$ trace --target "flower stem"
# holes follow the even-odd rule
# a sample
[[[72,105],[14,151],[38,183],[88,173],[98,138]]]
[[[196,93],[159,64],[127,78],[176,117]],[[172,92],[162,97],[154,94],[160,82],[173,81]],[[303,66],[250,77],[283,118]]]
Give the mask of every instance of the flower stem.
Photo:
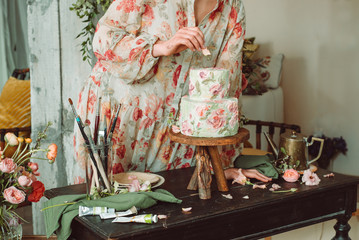
[[[28,149],[29,143],[26,143],[26,145],[22,152],[16,157],[18,158],[17,160],[15,156],[13,159],[15,162],[16,163],[19,158],[20,160],[21,156],[23,156],[26,150]]]
[[[49,206],[40,210],[41,212],[48,209],[55,207],[63,206],[68,205],[72,205],[78,203],[76,202],[65,202],[67,203],[60,204]]]
[[[21,142],[19,142],[18,146],[15,152],[12,157],[12,159],[16,162],[15,160],[18,155],[19,152],[21,147]]]
[[[9,145],[9,143],[7,143],[3,151],[1,152],[5,153],[5,151]]]
[[[287,190],[271,191],[274,193],[281,193],[292,192],[296,192],[297,190],[297,188],[292,188],[288,190]]]
[[[22,164],[29,158],[25,158],[28,156],[32,154],[33,153],[41,151],[46,152],[49,150],[45,149],[47,150],[41,149],[36,149],[32,150],[25,154],[19,159],[18,160],[18,164]]]

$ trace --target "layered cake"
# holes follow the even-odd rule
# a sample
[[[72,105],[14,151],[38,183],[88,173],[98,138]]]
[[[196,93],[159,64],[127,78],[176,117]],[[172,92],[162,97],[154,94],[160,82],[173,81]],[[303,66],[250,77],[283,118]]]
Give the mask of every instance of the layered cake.
[[[238,133],[239,122],[238,117],[238,98],[228,98],[229,84],[229,71],[225,69],[207,68],[201,69],[191,69],[189,76],[189,96],[183,96],[181,100],[180,107],[179,125],[181,133],[188,136],[199,137],[221,137],[232,136]]]

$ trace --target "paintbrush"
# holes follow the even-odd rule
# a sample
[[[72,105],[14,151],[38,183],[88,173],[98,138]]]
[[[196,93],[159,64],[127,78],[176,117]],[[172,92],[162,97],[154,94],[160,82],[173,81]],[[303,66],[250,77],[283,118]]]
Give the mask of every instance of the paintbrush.
[[[117,122],[117,117],[118,119],[119,112],[121,108],[121,104],[119,104],[119,105],[114,118],[112,124],[111,128],[109,132],[107,141],[110,142],[111,142],[113,133]]]
[[[95,119],[94,134],[94,141],[95,145],[97,145],[98,139],[98,135],[100,119],[100,115],[101,101],[102,97],[100,97],[98,98],[98,102],[97,106]]]
[[[68,99],[77,123],[79,127],[81,133],[84,139],[86,146],[87,146],[90,157],[91,160],[93,165],[94,165],[99,177],[101,177],[101,176],[98,171],[99,171],[98,168],[94,154],[94,153],[91,148],[89,139],[86,133],[85,132],[84,127],[85,127],[80,117],[77,113],[75,108],[73,104],[73,102],[71,98]],[[89,187],[88,184],[90,181],[88,174],[88,171],[86,174],[86,187],[87,195],[89,190],[88,187]],[[86,170],[87,172],[87,169]]]
[[[97,170],[98,170],[100,174],[98,175],[100,176],[108,191],[111,192],[111,187],[108,180],[107,175],[104,170],[103,165],[99,156],[98,151],[96,151],[95,145],[93,140],[91,137],[91,131],[88,125],[85,125],[84,130],[87,135],[88,133],[89,139],[88,137],[90,149],[93,153],[94,158],[97,165]]]

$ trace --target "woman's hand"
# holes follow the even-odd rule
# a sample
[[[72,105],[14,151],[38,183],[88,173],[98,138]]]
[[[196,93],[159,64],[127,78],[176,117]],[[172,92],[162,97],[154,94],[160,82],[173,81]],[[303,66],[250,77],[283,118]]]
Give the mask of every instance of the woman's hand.
[[[263,182],[268,182],[272,180],[272,179],[260,173],[258,170],[254,169],[242,169],[241,171],[244,176],[248,178],[254,178]],[[229,168],[224,170],[225,176],[227,180],[232,180],[238,178],[239,175],[238,168]]]
[[[165,56],[169,56],[183,51],[188,48],[193,51],[197,50],[200,51],[205,48],[204,41],[204,36],[198,27],[186,27],[178,30],[174,36],[170,39],[166,41],[159,40],[154,44],[152,54],[154,57]]]
[[[242,171],[243,175],[244,175],[248,178],[254,178],[263,182],[267,182],[272,180],[272,179],[262,174],[257,170],[255,169],[242,169]]]

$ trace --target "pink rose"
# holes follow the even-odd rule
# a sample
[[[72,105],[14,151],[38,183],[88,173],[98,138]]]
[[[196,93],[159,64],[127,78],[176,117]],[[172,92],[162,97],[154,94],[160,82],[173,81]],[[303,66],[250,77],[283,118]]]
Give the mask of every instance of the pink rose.
[[[17,136],[13,133],[10,132],[6,133],[4,138],[7,143],[11,146],[15,146],[18,145],[18,141]]]
[[[300,175],[296,170],[292,169],[287,169],[283,175],[284,180],[288,182],[295,182],[299,179]]]
[[[28,165],[34,173],[35,172],[38,170],[38,164],[33,162],[29,162]]]
[[[222,90],[222,86],[219,84],[214,84],[216,85],[212,85],[210,89],[210,92],[214,95],[218,95]]]
[[[27,187],[31,186],[32,182],[31,178],[27,176],[23,175],[18,178],[18,182],[21,186],[26,187]]]
[[[190,124],[189,124],[187,120],[183,122],[181,128],[181,132],[185,135],[192,135],[193,133],[193,131]]]
[[[17,164],[13,161],[14,160],[10,158],[7,158],[3,159],[0,163],[0,170],[5,173],[10,173],[14,172],[15,168],[16,170]]]
[[[20,190],[13,186],[10,187],[4,190],[3,195],[6,201],[7,201],[13,204],[18,204],[24,201],[26,196],[24,192]]]
[[[304,171],[303,175],[302,180],[305,184],[306,185],[310,186],[317,185],[318,185],[321,180],[320,179],[317,175],[317,174],[313,172],[309,169],[308,169]]]
[[[225,125],[225,121],[224,110],[222,109],[217,109],[217,110],[212,112],[212,113],[209,117],[206,122],[207,122],[210,126],[211,124],[214,129],[218,129],[224,126]]]

